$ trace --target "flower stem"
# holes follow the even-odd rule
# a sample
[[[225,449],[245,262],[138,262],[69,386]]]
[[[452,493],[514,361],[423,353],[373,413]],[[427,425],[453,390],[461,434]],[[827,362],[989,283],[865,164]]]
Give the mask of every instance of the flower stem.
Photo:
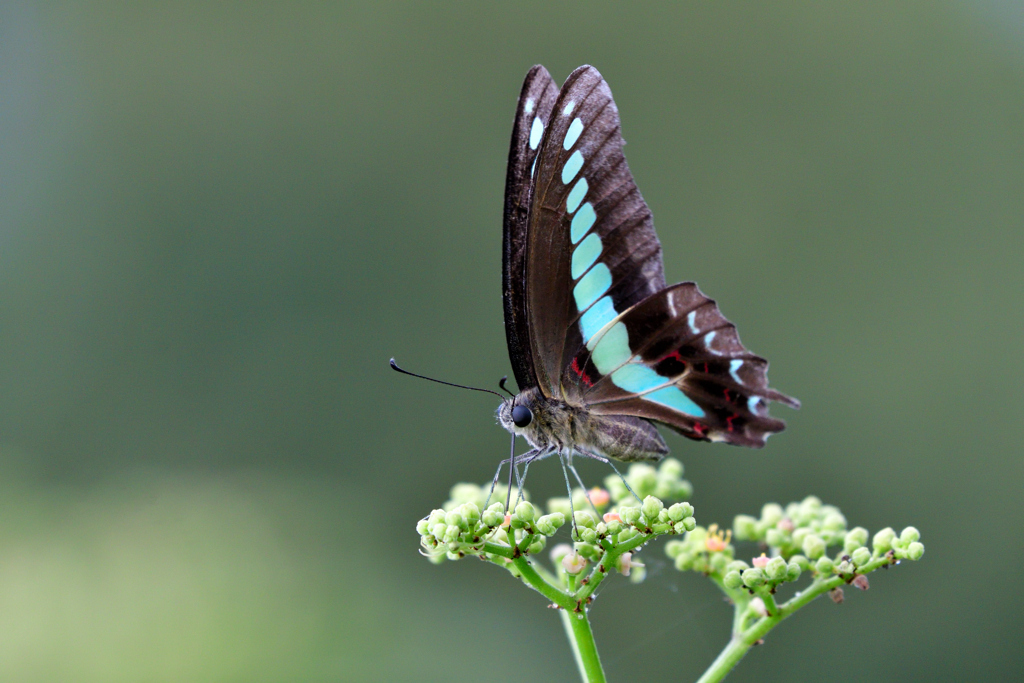
[[[561,610],[561,615],[566,632],[572,646],[583,683],[605,683],[605,677],[585,608],[577,613],[567,610]]]

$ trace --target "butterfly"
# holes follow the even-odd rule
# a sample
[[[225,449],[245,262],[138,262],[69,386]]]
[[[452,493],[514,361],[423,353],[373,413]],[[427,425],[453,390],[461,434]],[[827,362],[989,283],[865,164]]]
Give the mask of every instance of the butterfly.
[[[544,66],[536,65],[527,74],[517,105],[507,170],[503,228],[503,300],[507,345],[519,392],[497,409],[500,425],[528,442],[533,449],[511,460],[525,464],[550,454],[571,457],[574,452],[604,461],[658,461],[670,451],[655,425],[661,424],[691,439],[760,448],[771,434],[782,431],[786,423],[767,414],[770,400],[798,408],[800,402],[768,387],[767,361],[743,347],[734,327],[692,281],[666,286],[661,250],[650,212],[636,185],[624,157],[618,111],[607,83],[596,69],[587,65],[574,70],[559,90]]]

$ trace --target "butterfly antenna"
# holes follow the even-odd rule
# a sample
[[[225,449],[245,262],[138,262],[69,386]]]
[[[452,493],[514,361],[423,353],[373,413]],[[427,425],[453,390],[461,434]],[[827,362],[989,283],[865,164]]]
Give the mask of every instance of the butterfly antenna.
[[[505,384],[508,378],[507,376],[503,376],[498,382],[499,388],[507,393],[513,398],[516,396],[510,390],[506,388]]]
[[[390,367],[397,372],[449,386],[493,394],[504,400],[504,396],[499,393],[492,390],[457,384],[440,380],[415,373],[400,368],[397,364],[394,358],[390,358]]]

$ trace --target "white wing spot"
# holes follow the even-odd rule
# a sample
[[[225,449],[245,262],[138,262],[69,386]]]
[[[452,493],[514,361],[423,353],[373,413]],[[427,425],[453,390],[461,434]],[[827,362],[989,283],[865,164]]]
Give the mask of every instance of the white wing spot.
[[[699,329],[695,326],[695,322],[696,310],[689,312],[687,319],[687,323],[690,329],[693,334],[699,334]]]
[[[715,355],[720,355],[723,353],[714,349],[713,349],[711,345],[716,336],[716,332],[713,331],[706,334],[704,338],[704,342],[706,347],[709,352]]]
[[[563,149],[567,151],[572,148],[579,138],[584,128],[584,126],[580,118],[576,117],[568,129],[563,144]]]
[[[524,106],[524,113],[529,114],[533,112],[535,104],[533,98],[528,98]]]
[[[535,117],[532,124],[529,141],[530,148],[536,150],[540,144],[544,129],[544,123],[537,117]]]
[[[563,116],[567,116],[571,115],[574,110],[576,104],[574,100],[570,100],[566,105],[563,110]]]
[[[738,370],[742,367],[744,361],[740,360],[732,360],[730,363],[729,373],[738,384],[743,385],[741,378],[737,374]]]

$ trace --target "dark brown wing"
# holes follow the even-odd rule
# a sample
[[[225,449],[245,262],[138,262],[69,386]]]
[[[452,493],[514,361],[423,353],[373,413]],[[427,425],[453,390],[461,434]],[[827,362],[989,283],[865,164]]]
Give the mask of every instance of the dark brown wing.
[[[507,169],[503,229],[503,294],[506,335],[511,362],[518,387],[522,390],[538,385],[530,347],[529,322],[526,313],[525,257],[533,183],[533,168],[557,95],[558,90],[551,77],[543,66],[537,65],[530,70],[525,79],[519,99],[514,122]]]
[[[660,250],[649,210],[635,185],[622,152],[619,117],[609,87],[595,68],[586,65],[574,71],[562,86],[538,158],[527,248],[527,311],[530,322],[533,355],[539,386],[548,396],[563,397],[561,377],[569,357],[565,350],[577,348],[581,340],[580,316],[604,296],[603,307],[612,304],[621,311],[665,286]],[[568,386],[568,401],[578,403],[581,397]]]
[[[578,348],[572,362],[582,371],[570,373],[578,383],[584,375],[589,379],[582,387],[586,404],[594,414],[636,416],[664,423],[691,438],[761,448],[769,435],[784,430],[785,422],[768,416],[768,401],[779,401],[798,408],[799,402],[768,387],[767,377],[768,361],[747,351],[740,342],[734,325],[721,314],[715,302],[702,294],[694,283],[681,283],[657,293],[617,316],[586,344]]]

